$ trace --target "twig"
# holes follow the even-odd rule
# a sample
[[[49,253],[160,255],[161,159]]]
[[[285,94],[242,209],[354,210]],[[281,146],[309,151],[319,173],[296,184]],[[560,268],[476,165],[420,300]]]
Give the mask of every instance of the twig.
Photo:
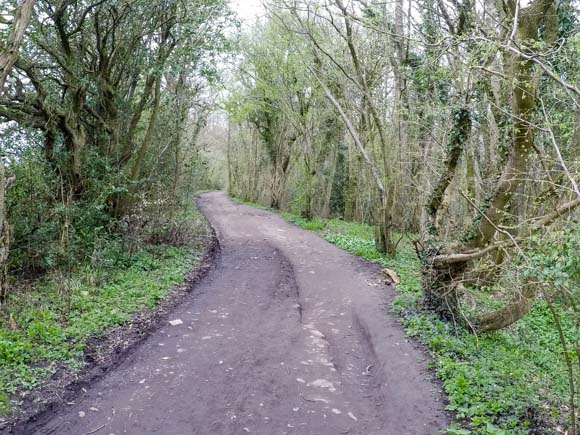
[[[88,432],[87,433],[86,435],[90,435],[97,432],[105,427],[108,423],[106,423],[102,425],[95,429]]]
[[[569,387],[570,420],[571,428],[571,435],[576,435],[577,433],[576,413],[575,392],[575,377],[571,359],[569,354],[568,347],[562,325],[554,306],[546,293],[542,290],[543,295],[546,302],[555,322],[563,352],[564,358],[566,363]]]
[[[510,35],[507,41],[507,46],[510,47],[513,41],[517,31],[518,25],[519,15],[520,5],[520,1],[516,0],[514,17],[512,30]]]
[[[493,226],[496,231],[507,236],[512,242],[520,252],[523,256],[523,250],[521,249],[513,235],[509,232],[499,227],[493,222],[489,218],[485,213],[476,206],[473,202],[465,193],[466,192],[461,191],[460,193],[477,212]]]
[[[405,233],[403,233],[395,244],[395,245],[393,249],[393,251],[397,251],[398,246],[402,240],[405,236]]]
[[[543,99],[540,98],[541,105],[543,114],[545,119],[547,123],[547,127],[552,144],[555,150],[556,154],[564,172],[568,178],[571,183],[575,193],[580,198],[580,191],[578,186],[575,180],[570,173],[562,156],[551,127],[550,126],[550,120],[545,108],[544,104]]]

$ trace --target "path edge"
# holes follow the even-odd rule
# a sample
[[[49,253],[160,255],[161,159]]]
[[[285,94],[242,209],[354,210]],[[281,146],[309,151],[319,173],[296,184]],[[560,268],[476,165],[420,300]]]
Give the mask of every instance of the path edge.
[[[165,323],[169,315],[180,305],[190,298],[194,300],[198,295],[194,292],[198,285],[216,265],[221,251],[221,247],[217,231],[207,218],[199,204],[200,197],[198,194],[195,201],[208,229],[208,233],[202,241],[203,248],[200,262],[187,275],[184,282],[172,288],[165,297],[154,309],[135,313],[126,324],[108,330],[105,336],[93,337],[87,341],[87,348],[83,357],[85,365],[80,372],[72,373],[64,369],[56,373],[46,384],[30,393],[24,400],[24,409],[0,423],[0,435],[26,435],[39,428],[87,389],[121,364],[154,332]]]

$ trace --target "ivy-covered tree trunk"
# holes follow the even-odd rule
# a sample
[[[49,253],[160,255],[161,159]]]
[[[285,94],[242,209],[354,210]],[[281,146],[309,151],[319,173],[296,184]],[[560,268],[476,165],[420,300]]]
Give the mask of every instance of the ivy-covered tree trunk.
[[[458,280],[466,268],[466,263],[448,263],[437,261],[445,243],[440,239],[438,213],[443,203],[445,194],[455,175],[460,158],[463,153],[471,132],[471,117],[468,107],[461,106],[453,112],[453,124],[447,147],[447,154],[443,170],[429,198],[426,208],[426,220],[423,224],[423,230],[426,236],[422,248],[419,253],[422,263],[423,291],[423,305],[428,309],[437,313],[443,318],[457,322],[459,310]]]
[[[464,262],[454,263],[438,262],[437,258],[439,251],[436,247],[431,247],[422,254],[422,269],[423,297],[422,304],[425,309],[437,313],[443,319],[458,324],[463,324],[459,306],[460,298],[460,290],[458,284],[468,264]]]

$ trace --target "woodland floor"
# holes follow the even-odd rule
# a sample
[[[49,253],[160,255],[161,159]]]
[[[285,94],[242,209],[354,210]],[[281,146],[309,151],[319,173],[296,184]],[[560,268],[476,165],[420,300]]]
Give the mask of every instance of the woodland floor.
[[[24,429],[24,433],[49,434],[83,434],[94,433],[119,434],[321,434],[437,434],[449,424],[443,395],[427,369],[427,357],[404,333],[397,320],[385,308],[395,294],[382,281],[379,267],[342,251],[313,233],[299,229],[273,213],[234,203],[222,193],[208,193],[201,196],[200,207],[216,230],[222,248],[215,266],[160,328],[113,370],[90,386],[43,425]]]

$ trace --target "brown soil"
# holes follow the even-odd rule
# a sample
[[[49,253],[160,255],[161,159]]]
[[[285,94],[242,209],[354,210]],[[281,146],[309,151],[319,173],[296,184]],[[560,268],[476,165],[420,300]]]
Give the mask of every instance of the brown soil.
[[[437,434],[448,425],[443,395],[426,368],[426,355],[406,337],[398,322],[385,308],[394,293],[382,283],[377,266],[354,257],[326,242],[313,233],[301,230],[272,213],[233,203],[222,193],[207,193],[200,198],[200,206],[216,230],[222,250],[213,269],[163,322],[161,326],[104,375],[89,381],[68,404],[51,409],[38,420],[16,428],[15,433],[38,434],[200,434],[315,434],[326,435],[349,434]]]

